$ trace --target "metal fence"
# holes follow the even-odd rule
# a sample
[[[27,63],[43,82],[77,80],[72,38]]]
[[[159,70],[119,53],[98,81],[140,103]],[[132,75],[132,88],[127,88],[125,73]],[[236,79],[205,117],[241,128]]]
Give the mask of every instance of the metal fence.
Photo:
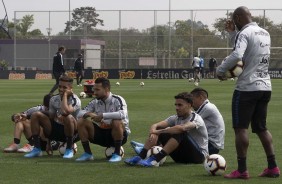
[[[91,58],[100,60],[100,68],[109,69],[116,68],[120,69],[149,68],[188,68],[194,55],[198,54],[198,48],[230,48],[229,42],[224,33],[215,28],[214,24],[221,18],[228,18],[232,10],[214,9],[212,10],[117,10],[100,10],[95,12],[99,14],[98,18],[104,20],[104,26],[99,25],[93,29],[88,29],[85,21],[84,28],[79,32],[72,30],[65,33],[66,23],[72,20],[72,12],[66,11],[18,11],[14,12],[14,22],[17,26],[25,15],[33,15],[34,19],[34,23],[30,30],[38,29],[44,34],[39,36],[32,36],[27,39],[35,39],[46,40],[46,46],[42,48],[45,54],[33,58],[30,53],[23,54],[19,55],[19,52],[24,53],[24,51],[18,51],[23,47],[19,47],[18,40],[23,39],[14,29],[14,45],[13,60],[9,62],[11,66],[33,67],[26,64],[28,60],[37,60],[41,58],[50,64],[42,63],[41,69],[50,69],[52,58],[55,52],[52,48],[52,40],[59,40],[88,39],[105,41],[105,45],[99,49],[101,54],[100,58]],[[252,9],[251,12],[253,16],[257,17],[260,25],[270,32],[272,39],[272,47],[282,47],[282,26],[280,17],[282,17],[282,9]],[[209,49],[202,52],[201,55],[205,60],[205,64],[206,68],[211,55],[219,61],[225,57],[228,52],[224,52],[214,49]],[[278,67],[282,68],[280,64],[282,53],[281,49],[273,50],[271,67]],[[75,55],[70,53],[64,58],[69,61],[68,67],[71,68]],[[67,49],[72,46],[65,45]]]

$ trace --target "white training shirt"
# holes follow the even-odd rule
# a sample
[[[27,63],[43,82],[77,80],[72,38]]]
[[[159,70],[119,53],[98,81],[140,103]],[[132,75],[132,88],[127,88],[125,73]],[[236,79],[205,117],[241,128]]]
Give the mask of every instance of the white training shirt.
[[[209,142],[215,147],[218,149],[224,149],[224,148],[225,126],[223,118],[217,107],[212,103],[211,104],[209,100],[205,100],[203,104],[197,109],[196,113],[200,115],[204,121],[205,124],[207,129]]]
[[[270,58],[270,53],[271,41],[269,33],[264,29],[260,27],[254,21],[244,26],[236,35],[234,45],[234,49],[232,53],[227,57],[224,63],[217,67],[217,75],[224,76],[225,72],[229,69],[236,65],[238,61],[242,60],[244,64],[244,68],[242,74],[238,78],[235,89],[241,91],[271,91],[272,89],[270,78],[268,71],[269,64]],[[231,36],[235,36],[235,32],[231,32]],[[231,37],[231,42],[235,38]]]
[[[208,155],[209,155],[208,150],[208,134],[207,129],[203,120],[200,115],[199,115],[194,112],[192,112],[189,117],[188,117],[184,119],[181,117],[176,116],[178,115],[173,115],[169,117],[165,120],[164,121],[168,123],[170,127],[177,125],[181,125],[187,123],[187,122],[191,122],[195,124],[196,126],[195,128],[188,131],[187,132],[195,141],[198,145],[201,150],[201,151],[205,157]]]

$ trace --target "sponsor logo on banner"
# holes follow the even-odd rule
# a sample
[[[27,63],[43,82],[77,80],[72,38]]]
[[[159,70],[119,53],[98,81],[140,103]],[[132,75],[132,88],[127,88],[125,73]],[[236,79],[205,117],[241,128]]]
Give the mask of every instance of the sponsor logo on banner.
[[[126,71],[120,71],[119,74],[119,79],[133,79],[135,76],[135,71],[130,71],[124,72]]]
[[[178,71],[172,70],[165,71],[159,70],[148,70],[147,75],[147,79],[187,79],[193,77],[193,73],[190,72],[186,70],[176,70]]]
[[[21,80],[25,79],[25,73],[9,73],[9,80]]]
[[[43,80],[52,79],[52,74],[50,73],[36,73],[35,78],[35,79],[39,80]]]
[[[93,74],[93,79],[100,78],[101,77],[108,78],[109,74],[108,71],[104,71],[98,72],[94,71]]]

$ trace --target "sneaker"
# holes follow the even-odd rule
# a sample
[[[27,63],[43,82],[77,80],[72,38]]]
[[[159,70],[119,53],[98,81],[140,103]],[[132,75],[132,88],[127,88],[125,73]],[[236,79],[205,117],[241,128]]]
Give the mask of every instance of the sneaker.
[[[152,166],[156,167],[159,167],[159,162],[157,162],[155,157],[153,156],[151,156],[145,160],[142,160],[137,164],[142,166],[145,167],[154,167]]]
[[[144,144],[138,142],[132,141],[130,143],[137,155],[138,154],[139,154],[142,150],[144,146]]]
[[[236,170],[232,172],[231,173],[224,176],[224,178],[235,179],[249,179],[250,176],[249,175],[248,171],[243,171],[245,172],[241,173],[237,170]]]
[[[42,156],[42,152],[40,148],[34,148],[31,152],[24,155],[24,157],[29,158],[37,157],[41,157]]]
[[[258,176],[263,177],[273,177],[273,178],[281,176],[280,175],[280,169],[277,167],[276,167],[272,169],[267,168]]]
[[[19,144],[12,143],[10,146],[4,149],[4,152],[8,153],[17,152],[17,151],[19,148]]]
[[[125,163],[132,166],[132,165],[136,165],[137,164],[142,160],[140,156],[136,156],[129,158],[124,161]]]
[[[109,162],[118,162],[122,160],[122,156],[119,155],[115,153],[114,152],[109,160]]]
[[[87,161],[94,160],[94,159],[93,155],[85,152],[86,153],[83,153],[80,157],[75,160],[77,161]]]
[[[25,144],[22,148],[18,149],[17,152],[22,153],[28,153],[32,151],[34,147],[35,146],[31,146],[30,144]]]
[[[79,86],[82,86],[82,84],[79,84]]]
[[[64,158],[68,159],[73,158],[74,154],[72,149],[66,149],[64,154],[63,157]]]

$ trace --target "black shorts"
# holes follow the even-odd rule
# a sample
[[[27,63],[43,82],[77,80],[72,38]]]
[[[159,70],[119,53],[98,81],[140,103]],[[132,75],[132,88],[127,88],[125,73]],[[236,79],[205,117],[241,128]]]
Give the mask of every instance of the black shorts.
[[[55,121],[50,120],[51,122],[52,129],[51,133],[48,137],[48,139],[62,142],[66,142],[66,137],[64,131],[64,125],[60,124]],[[77,130],[76,132],[75,130],[73,138],[73,142],[76,142],[80,140],[78,134]]]
[[[194,72],[199,73],[200,71],[200,67],[194,67]]]
[[[112,136],[112,129],[105,129],[101,128],[95,123],[93,123],[94,129],[94,138],[91,140],[90,141],[91,143],[99,145],[105,147],[110,147],[114,146],[114,140]],[[122,145],[123,145],[127,142],[127,138],[128,136],[126,131],[124,131],[123,136]]]
[[[219,148],[218,150],[209,140],[208,145],[208,147],[209,155],[216,154],[220,153],[219,152]]]
[[[266,125],[267,112],[268,102],[270,101],[271,97],[271,91],[241,91],[235,90],[233,94],[232,105],[232,116],[233,128],[239,128],[248,129],[250,122],[251,122],[252,133],[256,133],[261,132],[267,130]]]
[[[204,159],[205,159],[204,155],[201,151],[198,145],[193,138],[186,133],[179,134],[181,137],[181,142],[180,142],[178,147],[171,153],[170,154],[171,158],[177,163],[183,163],[187,164],[190,163],[199,164],[203,163]],[[168,141],[168,140],[172,138],[173,136],[172,134],[168,134],[164,133],[166,134],[160,134],[158,140],[159,143],[163,145],[165,145]]]

